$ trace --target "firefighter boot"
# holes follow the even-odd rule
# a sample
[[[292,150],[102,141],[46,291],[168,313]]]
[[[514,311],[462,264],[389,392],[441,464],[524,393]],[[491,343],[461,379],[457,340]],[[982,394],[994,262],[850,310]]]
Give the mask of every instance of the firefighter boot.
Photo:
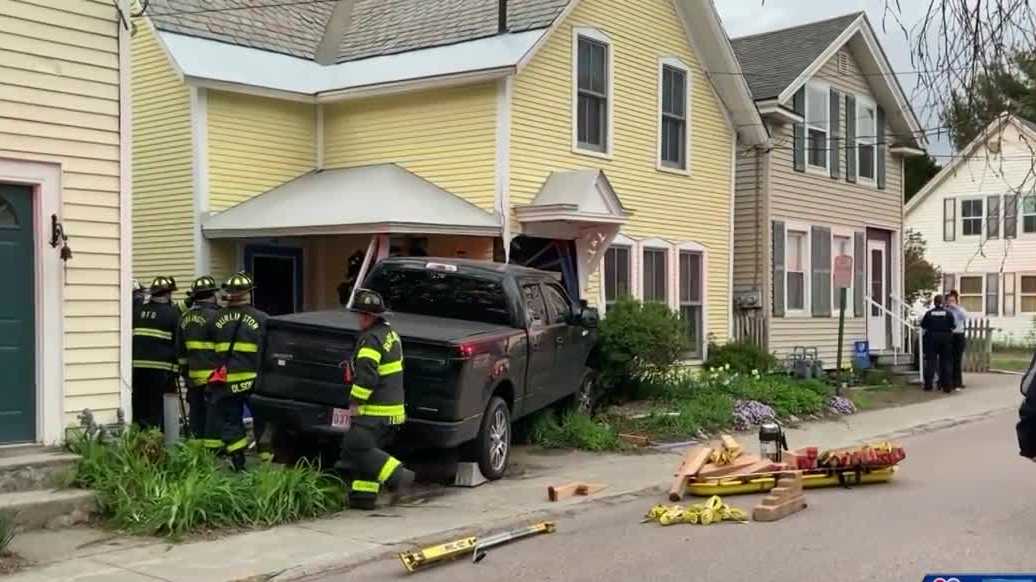
[[[242,472],[245,468],[245,454],[243,450],[232,452],[229,456],[233,470],[236,472]]]
[[[404,467],[400,467],[392,477],[388,483],[386,483],[391,493],[389,504],[396,505],[407,498],[411,494],[415,478],[415,473]]]

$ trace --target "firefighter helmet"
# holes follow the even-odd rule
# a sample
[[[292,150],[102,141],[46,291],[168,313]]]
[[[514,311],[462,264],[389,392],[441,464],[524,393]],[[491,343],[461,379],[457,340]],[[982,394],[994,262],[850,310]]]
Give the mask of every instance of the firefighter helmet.
[[[244,272],[239,272],[229,277],[222,286],[224,292],[231,295],[238,295],[246,293],[254,289],[254,282],[250,275]]]
[[[177,285],[173,277],[163,276],[158,276],[153,279],[150,288],[150,295],[158,295],[170,293],[177,290]]]
[[[144,290],[143,286],[141,284],[138,279],[133,279],[132,282],[132,289],[134,293],[137,293],[145,291]]]
[[[356,311],[377,315],[385,313],[386,307],[383,299],[381,295],[375,291],[369,289],[361,288],[356,290],[353,302],[352,309]]]
[[[191,295],[197,299],[207,297],[219,290],[220,287],[216,280],[210,276],[207,275],[196,278],[192,283],[190,291]]]

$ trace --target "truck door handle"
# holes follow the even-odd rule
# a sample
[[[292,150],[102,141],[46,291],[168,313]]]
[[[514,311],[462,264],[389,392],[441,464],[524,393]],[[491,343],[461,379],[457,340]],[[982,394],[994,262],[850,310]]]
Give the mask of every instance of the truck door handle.
[[[565,342],[565,338],[562,336],[557,336],[555,339],[555,343],[558,345],[563,345]]]

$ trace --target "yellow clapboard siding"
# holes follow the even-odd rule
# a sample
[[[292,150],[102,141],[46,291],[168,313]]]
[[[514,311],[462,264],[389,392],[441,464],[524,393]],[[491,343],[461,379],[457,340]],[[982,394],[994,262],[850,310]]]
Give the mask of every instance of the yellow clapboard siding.
[[[64,355],[64,362],[67,364],[88,364],[98,362],[118,362],[120,357],[119,350],[114,348],[91,348],[87,349],[73,349],[65,350]]]
[[[158,274],[173,276],[179,281],[189,281],[194,275],[194,238],[193,141],[189,90],[178,78],[150,27],[140,21],[132,46],[134,68],[133,72],[134,110],[133,178],[134,182],[134,276],[145,284]]]
[[[118,70],[118,61],[117,50],[110,51],[102,51],[91,48],[80,47],[54,42],[48,39],[36,38],[14,34],[2,29],[0,33],[0,46],[9,47],[16,52],[78,63],[82,63],[114,70]]]
[[[107,362],[101,363],[95,362],[80,364],[73,364],[67,363],[65,367],[65,375],[66,381],[102,380],[119,379],[119,366],[117,360],[113,362]],[[107,382],[102,385],[105,389],[98,393],[103,393],[107,391]],[[77,387],[82,388],[84,383],[80,382]]]
[[[79,252],[77,249],[74,257],[77,268],[115,269],[120,269],[119,256],[114,254],[100,254]]]
[[[54,125],[75,127],[112,132],[118,131],[118,119],[110,116],[76,111],[54,107],[48,107],[33,103],[22,103],[4,100],[0,99],[0,110],[4,111],[6,116],[18,119],[46,119]],[[0,50],[0,60],[6,57]]]
[[[101,21],[111,25],[116,23],[117,17],[114,6],[109,2],[94,0],[63,0],[59,3],[63,11],[69,14],[87,18],[82,18],[83,26],[90,26],[90,22]],[[46,8],[56,6],[55,0],[17,0],[21,3]]]
[[[578,5],[515,80],[513,97],[509,196],[512,204],[529,203],[552,171],[598,167],[604,171],[626,207],[635,213],[622,232],[634,237],[699,242],[708,249],[708,282],[707,329],[720,343],[727,338],[729,313],[730,215],[732,136],[722,105],[705,78],[697,57],[692,51],[678,15],[670,0],[643,0],[634,11],[623,0],[585,0]],[[614,149],[610,160],[572,153],[572,55],[573,27],[593,27],[609,35],[614,59]],[[665,57],[677,57],[691,68],[690,149],[690,177],[656,170],[658,145],[658,62]]]
[[[84,269],[74,266],[66,269],[66,284],[73,285],[108,285],[117,286],[119,283],[119,270]]]
[[[66,335],[65,342],[65,348],[70,349],[93,348],[118,348],[120,344],[119,335],[117,332],[90,332],[88,333],[70,333]]]
[[[75,415],[87,408],[99,417],[104,418],[100,413],[108,411],[114,416],[114,409],[119,408],[119,395],[120,385],[118,380],[107,380],[99,382],[103,389],[98,389],[94,383],[84,382],[68,382],[68,394],[65,400],[66,421],[68,425],[74,425],[78,422]],[[74,394],[81,383],[89,394],[85,395]]]
[[[87,301],[71,300],[65,302],[65,313],[69,316],[119,316],[119,301]]]
[[[0,73],[11,85],[16,85],[65,93],[70,93],[114,101],[118,101],[118,87],[107,83],[90,80],[82,80],[63,76],[57,77],[53,72],[37,72],[20,68],[21,58],[11,62],[4,62],[0,69]]]
[[[488,211],[493,211],[495,202],[495,168],[497,100],[496,85],[491,83],[453,88],[423,91],[402,95],[364,99],[325,106],[325,164],[329,167],[352,167],[388,163],[395,163]]]
[[[63,0],[60,5],[61,9],[55,8],[56,3],[52,2],[35,6],[30,2],[14,0],[0,3],[0,14],[30,22],[49,25],[61,28],[65,30],[104,36],[114,39],[117,33],[117,24],[114,18],[114,6],[108,6],[104,12],[104,18],[83,18],[82,14],[75,11],[78,3],[80,9],[84,3],[71,0]],[[94,11],[95,16],[103,13]]]
[[[68,193],[66,191],[65,202],[65,209],[66,217],[80,221],[101,222],[118,225],[120,217],[118,207],[111,207],[99,205],[94,205],[74,204],[69,201]]]

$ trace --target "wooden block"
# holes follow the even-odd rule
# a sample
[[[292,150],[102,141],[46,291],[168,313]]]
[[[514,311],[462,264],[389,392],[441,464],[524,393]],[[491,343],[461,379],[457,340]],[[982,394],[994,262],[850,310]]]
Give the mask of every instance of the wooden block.
[[[669,493],[669,499],[674,502],[681,501],[686,490],[687,482],[690,476],[695,475],[707,461],[713,450],[708,447],[692,447],[687,453],[674,474],[674,478]]]
[[[804,497],[801,493],[782,497],[779,497],[771,495],[766,497],[762,500],[761,505],[767,507],[776,507],[793,502],[797,499]]]
[[[607,484],[591,483],[569,483],[564,485],[552,486],[548,486],[548,497],[549,501],[554,502],[573,496],[586,496],[591,495],[607,487]]]
[[[697,474],[699,479],[707,479],[741,473],[746,469],[760,462],[760,458],[756,456],[747,454],[739,457],[730,464],[721,466],[713,464],[705,465]]]
[[[741,445],[730,435],[721,435],[721,441],[723,448],[732,451],[741,451],[742,449]]]
[[[797,497],[775,506],[760,505],[755,507],[753,511],[753,520],[762,522],[775,521],[802,510],[807,507],[804,497]]]

